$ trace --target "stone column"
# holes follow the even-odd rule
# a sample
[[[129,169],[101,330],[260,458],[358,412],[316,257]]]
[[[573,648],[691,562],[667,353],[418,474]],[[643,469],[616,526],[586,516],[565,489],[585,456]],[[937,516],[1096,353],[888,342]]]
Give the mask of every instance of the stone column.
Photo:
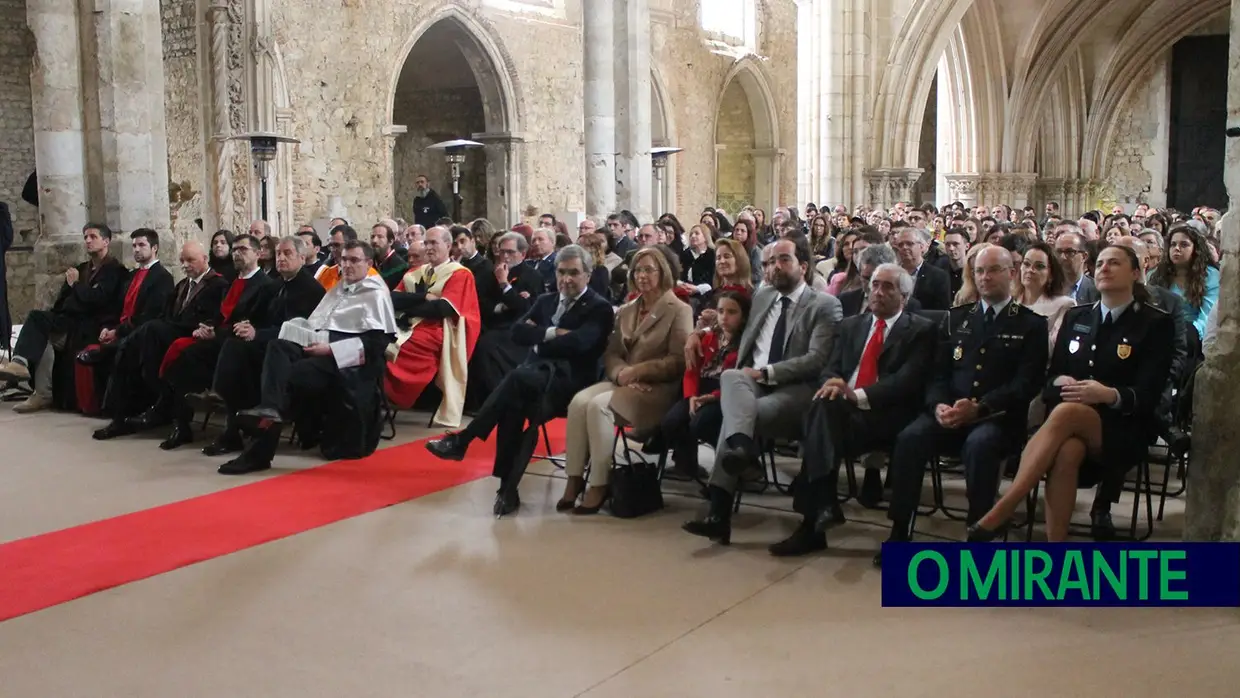
[[[211,30],[210,66],[211,70],[211,126],[213,135],[209,155],[214,158],[213,177],[214,194],[213,201],[216,219],[215,228],[234,230],[233,223],[234,202],[232,174],[233,162],[231,136],[228,61],[230,27],[228,6],[224,4],[214,4],[206,11]]]
[[[1033,205],[1037,211],[1037,215],[1040,221],[1044,213],[1045,205],[1051,201],[1058,202],[1061,212],[1065,210],[1066,201],[1065,194],[1065,180],[1061,178],[1039,178],[1035,184],[1036,194]]]
[[[648,0],[614,0],[616,16],[616,45],[614,63],[615,84],[616,142],[617,152],[615,170],[618,206],[631,211],[643,222],[653,220],[653,207],[651,145],[652,107],[651,103],[650,20]]]
[[[948,187],[950,201],[960,201],[968,210],[978,205],[979,185],[980,175],[950,173],[943,175]]]
[[[127,232],[140,227],[150,227],[160,232],[169,230],[168,172],[164,106],[164,79],[159,0],[95,0],[95,20],[99,73],[99,101],[103,179],[107,223],[115,230]]]
[[[1221,270],[1221,290],[1216,308],[1219,322],[1218,339],[1195,378],[1193,438],[1189,470],[1191,481],[1187,491],[1185,538],[1191,540],[1240,540],[1240,457],[1240,431],[1235,428],[1240,411],[1234,396],[1234,386],[1240,383],[1240,363],[1237,359],[1240,342],[1240,267],[1234,261],[1240,253],[1240,218],[1233,214],[1224,217],[1221,239],[1222,254],[1233,262],[1223,264]],[[1232,0],[1227,127],[1240,127],[1240,0]],[[1240,139],[1229,138],[1227,143],[1225,177],[1230,198],[1234,200],[1240,193]]]
[[[615,0],[584,0],[583,11],[585,143],[586,147],[586,215],[605,216],[616,210],[616,129],[614,57],[615,43]]]
[[[521,136],[506,132],[500,133],[473,133],[470,138],[485,145],[487,193],[486,217],[500,229],[506,229],[521,217],[519,192],[520,186],[517,176],[519,170],[516,149],[523,140]]]
[[[33,129],[39,197],[40,235],[35,246],[35,307],[43,306],[54,296],[60,284],[60,274],[81,256],[81,232],[88,219],[83,89],[81,76],[82,64],[80,49],[82,41],[76,0],[27,0],[27,20],[34,42],[31,77]]]
[[[396,189],[394,167],[394,149],[398,138],[407,133],[408,127],[404,125],[389,124],[380,130],[384,140],[383,155],[383,181],[390,193],[387,199],[391,211],[395,212],[400,210],[399,204],[396,200]]]

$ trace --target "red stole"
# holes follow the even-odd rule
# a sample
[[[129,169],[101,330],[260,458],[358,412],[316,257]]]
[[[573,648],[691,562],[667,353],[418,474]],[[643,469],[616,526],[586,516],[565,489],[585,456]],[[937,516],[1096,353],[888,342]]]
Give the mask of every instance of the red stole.
[[[140,268],[134,273],[124,299],[122,314],[120,320],[120,324],[124,325],[131,320],[134,314],[137,298],[139,294],[140,288],[148,272],[148,268]]]
[[[246,286],[246,279],[238,277],[232,283],[221,305],[220,311],[222,320],[217,329],[228,324],[232,314]],[[162,360],[159,371],[160,377],[164,376],[168,368],[176,361],[186,348],[199,341],[191,336],[176,339],[169,347]]]

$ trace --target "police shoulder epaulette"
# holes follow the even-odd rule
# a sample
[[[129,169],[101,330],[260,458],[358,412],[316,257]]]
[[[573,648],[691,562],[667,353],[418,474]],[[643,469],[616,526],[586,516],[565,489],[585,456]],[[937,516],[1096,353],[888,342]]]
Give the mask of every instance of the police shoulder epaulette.
[[[954,311],[965,308],[969,308],[969,309],[973,308],[976,304],[976,302],[970,302],[962,304],[951,307],[951,310]]]
[[[1142,307],[1151,309],[1165,315],[1170,314],[1169,311],[1151,302],[1147,302],[1138,304]]]

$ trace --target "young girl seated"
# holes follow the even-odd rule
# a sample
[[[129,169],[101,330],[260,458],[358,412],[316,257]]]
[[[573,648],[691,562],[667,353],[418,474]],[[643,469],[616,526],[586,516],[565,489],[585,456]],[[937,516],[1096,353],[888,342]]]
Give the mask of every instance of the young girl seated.
[[[715,295],[716,328],[704,335],[702,341],[703,359],[699,368],[687,370],[684,379],[684,398],[673,406],[663,418],[659,429],[642,449],[648,453],[662,453],[671,447],[674,470],[687,477],[699,478],[698,442],[717,443],[722,423],[722,414],[719,402],[720,375],[726,370],[736,367],[739,342],[750,311],[750,296],[743,291],[729,290],[719,292]]]

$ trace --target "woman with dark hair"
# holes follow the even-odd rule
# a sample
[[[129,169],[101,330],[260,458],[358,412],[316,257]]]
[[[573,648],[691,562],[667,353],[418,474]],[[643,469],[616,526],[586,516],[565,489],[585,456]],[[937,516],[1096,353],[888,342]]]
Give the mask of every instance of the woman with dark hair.
[[[260,240],[259,247],[258,263],[259,269],[270,276],[279,276],[275,266],[276,248],[276,239],[272,235],[267,235]]]
[[[1028,246],[1019,265],[1021,294],[1016,297],[1020,303],[1047,319],[1050,349],[1054,348],[1056,338],[1066,314],[1076,303],[1067,293],[1068,287],[1066,275],[1052,247],[1045,242],[1037,241]]]
[[[1009,252],[1013,268],[1019,270],[1022,264],[1025,251],[1029,244],[1022,234],[1008,233],[998,240],[998,245]],[[1012,280],[1011,285],[1012,298],[1020,298],[1023,293],[1021,275],[1017,274]]]
[[[703,213],[698,224],[708,227],[712,234],[712,239],[720,236],[719,224],[718,220],[715,216],[713,211],[708,211]]]
[[[856,229],[857,235],[849,248],[851,254],[846,268],[842,271],[838,268],[834,270],[833,277],[828,284],[827,293],[837,296],[844,292],[860,288],[862,283],[860,272],[857,262],[860,252],[871,245],[884,244],[885,242],[881,234],[868,226],[861,226]]]
[[[809,235],[811,254],[821,261],[831,258],[835,251],[835,229],[831,223],[829,215],[818,214],[811,219],[809,225]]]
[[[1204,337],[1206,321],[1219,296],[1220,280],[1219,270],[1211,263],[1210,251],[1205,237],[1191,224],[1182,223],[1172,226],[1166,239],[1166,246],[1161,262],[1151,277],[1150,283],[1169,289],[1184,299],[1183,308],[1185,322],[1196,329],[1199,339]]]
[[[1049,542],[1065,541],[1078,487],[1090,489],[1109,476],[1108,469],[1128,470],[1145,457],[1153,436],[1158,433],[1156,410],[1172,364],[1174,324],[1169,314],[1149,304],[1149,294],[1142,282],[1142,265],[1135,252],[1127,247],[1111,246],[1099,253],[1095,280],[1100,294],[1100,303],[1075,307],[1067,313],[1050,362],[1049,380],[1042,396],[1049,410],[1047,420],[1032,437],[1022,453],[1019,470],[1011,486],[990,511],[968,530],[969,542],[987,542],[1003,535],[1013,514],[1045,474],[1048,479],[1045,491],[1046,531]]]
[[[215,271],[231,281],[237,276],[231,254],[231,249],[234,238],[233,233],[226,229],[220,229],[212,237],[210,246],[209,265]]]
[[[716,220],[716,227],[717,233],[716,237],[731,237],[733,230],[733,225],[725,213],[720,209],[715,209],[713,215]]]
[[[748,267],[751,275],[751,280],[754,285],[760,283],[762,278],[761,257],[761,248],[757,245],[758,229],[756,221],[752,216],[742,214],[734,224],[732,238],[743,247],[749,261]]]
[[[686,242],[685,237],[685,230],[683,226],[675,215],[670,213],[666,213],[658,218],[658,226],[663,229],[668,239],[667,244],[674,250],[679,253],[684,251]]]

